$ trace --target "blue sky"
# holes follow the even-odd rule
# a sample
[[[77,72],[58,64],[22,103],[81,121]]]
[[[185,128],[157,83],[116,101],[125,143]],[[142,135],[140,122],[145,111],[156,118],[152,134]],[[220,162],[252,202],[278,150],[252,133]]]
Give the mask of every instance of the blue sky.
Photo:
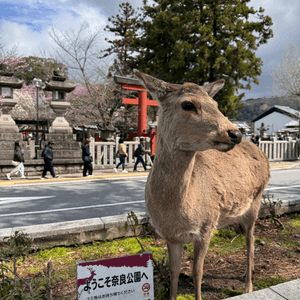
[[[107,18],[118,13],[119,4],[127,1],[117,0],[54,0],[50,1],[34,0],[0,0],[0,21],[1,27],[2,43],[9,49],[17,45],[19,55],[29,56],[30,55],[38,55],[44,51],[49,57],[53,51],[54,44],[48,34],[49,30],[52,26],[58,30],[77,29],[83,22],[87,22],[92,30],[99,28],[103,28],[107,23]],[[300,46],[300,22],[298,17],[300,12],[300,0],[251,0],[250,5],[257,9],[262,5],[265,10],[264,14],[269,15],[273,20],[274,39],[269,40],[268,44],[259,47],[256,55],[262,58],[264,65],[262,69],[263,73],[259,78],[260,83],[258,86],[253,83],[251,91],[246,91],[246,97],[243,99],[263,97],[270,97],[272,94],[272,86],[271,71],[282,59],[281,53],[284,47],[293,44]],[[105,37],[111,37],[108,32],[103,32],[99,46],[103,50],[107,45],[105,41]],[[128,0],[134,8],[142,6],[142,0]]]

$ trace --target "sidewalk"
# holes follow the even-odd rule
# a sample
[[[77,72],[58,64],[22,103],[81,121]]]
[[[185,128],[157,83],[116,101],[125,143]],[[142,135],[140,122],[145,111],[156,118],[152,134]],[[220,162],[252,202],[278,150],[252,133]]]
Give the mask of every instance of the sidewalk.
[[[59,174],[59,178],[53,179],[48,172],[48,180],[41,180],[39,176],[29,176],[28,179],[21,179],[18,177],[11,177],[12,180],[9,180],[5,177],[0,178],[0,186],[7,186],[23,184],[36,184],[41,183],[41,184],[57,182],[70,182],[70,183],[83,180],[89,181],[97,179],[102,180],[119,180],[131,178],[141,177],[148,176],[149,171],[144,172],[143,167],[137,168],[138,172],[132,172],[132,168],[126,173],[122,173],[120,168],[116,174],[112,169],[96,170],[93,171],[94,176],[90,177],[83,177],[81,173],[71,174]],[[270,162],[270,169],[272,170],[277,169],[300,168],[300,161],[284,161],[282,162]],[[150,169],[149,165],[147,169]]]
[[[21,231],[30,235],[42,250],[45,246],[65,246],[74,244],[74,242],[85,243],[95,240],[110,239],[133,235],[129,232],[124,232],[124,226],[127,215],[119,215],[121,216],[102,217],[90,219],[67,222],[53,223],[34,226],[18,227],[12,228],[0,229],[0,242],[6,236],[12,235],[15,231]],[[140,178],[147,178],[149,171],[144,172],[143,168],[138,168],[138,172],[134,172],[122,173],[120,169],[117,174],[110,170],[94,170],[94,176],[87,178],[82,176],[82,174],[67,174],[59,175],[60,177],[56,179],[51,179],[41,180],[39,175],[30,177],[26,180],[22,180],[17,177],[13,177],[10,181],[5,178],[0,178],[0,188],[18,185],[38,185],[64,183],[75,183],[81,181],[86,181],[101,180],[105,181],[112,180],[124,180]],[[289,282],[270,287],[270,288],[226,299],[231,300],[300,300],[300,278]],[[300,161],[270,162],[270,166],[271,170],[296,168],[300,167]],[[140,223],[148,222],[148,216],[144,213],[142,214],[137,214]]]
[[[269,288],[238,296],[227,298],[225,299],[230,300],[299,300],[300,298],[300,279],[296,279],[285,283],[274,286],[272,286]]]
[[[49,179],[41,180],[40,177],[42,176],[29,176],[28,179],[20,179],[20,177],[15,177],[11,176],[11,180],[9,180],[5,177],[0,178],[0,186],[10,186],[23,184],[26,185],[47,184],[51,184],[60,182],[71,183],[79,181],[105,180],[123,180],[131,178],[131,179],[135,178],[148,176],[150,170],[149,166],[147,171],[140,167],[141,168],[137,167],[137,172],[133,172],[132,169],[128,170],[127,169],[128,173],[122,173],[122,169],[118,169],[118,171],[116,174],[112,169],[104,170],[94,170],[93,173],[94,176],[88,177],[83,177],[82,173],[68,174],[59,174],[59,178],[54,179],[49,173],[45,176]]]

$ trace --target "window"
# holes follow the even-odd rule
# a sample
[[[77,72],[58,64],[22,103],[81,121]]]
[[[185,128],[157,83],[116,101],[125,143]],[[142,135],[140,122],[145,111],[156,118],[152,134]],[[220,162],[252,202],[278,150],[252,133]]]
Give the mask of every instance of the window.
[[[12,98],[12,88],[8,87],[2,87],[1,90],[1,95],[7,94],[6,95],[5,99],[6,98]]]
[[[55,91],[55,100],[64,100],[65,98],[65,92],[63,91]]]

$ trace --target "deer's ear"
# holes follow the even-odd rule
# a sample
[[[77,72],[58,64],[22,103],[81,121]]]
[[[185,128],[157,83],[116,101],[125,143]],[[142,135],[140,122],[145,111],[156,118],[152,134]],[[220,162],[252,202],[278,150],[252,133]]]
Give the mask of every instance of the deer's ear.
[[[208,93],[208,95],[212,98],[216,95],[218,91],[222,89],[224,87],[225,81],[224,79],[221,79],[214,82],[207,84],[203,86],[202,87],[204,91]]]
[[[143,81],[145,87],[148,89],[152,96],[155,101],[162,101],[169,92],[177,90],[177,89],[170,84],[162,80],[160,80],[156,78],[136,70],[135,75]]]

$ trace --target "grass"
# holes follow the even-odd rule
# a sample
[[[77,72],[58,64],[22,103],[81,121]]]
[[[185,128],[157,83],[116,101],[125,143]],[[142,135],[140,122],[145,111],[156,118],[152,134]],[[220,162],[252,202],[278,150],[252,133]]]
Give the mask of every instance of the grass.
[[[238,290],[234,290],[231,288],[227,288],[223,290],[222,291],[219,296],[220,296],[221,299],[225,299],[231,297],[237,296],[243,294],[244,294],[245,289],[243,288]]]
[[[43,271],[45,263],[51,259],[54,263],[54,269],[56,269],[56,276],[62,280],[66,280],[76,276],[76,261],[80,261],[82,260],[87,261],[99,259],[104,259],[109,256],[115,256],[113,257],[137,254],[142,252],[140,247],[135,238],[126,238],[110,241],[96,241],[90,244],[82,245],[75,247],[57,247],[39,251],[31,256],[31,260],[29,264],[20,260],[18,261],[18,265],[23,267],[22,275],[29,273],[35,274]],[[140,240],[146,251],[151,251],[155,260],[160,260],[167,257],[167,250],[163,248],[167,245],[163,244],[162,247],[154,245],[154,239],[150,238],[141,238]]]
[[[177,300],[195,300],[195,298],[194,294],[185,294],[183,295],[179,295],[177,296]],[[202,300],[207,300],[207,297],[203,295],[201,296]]]
[[[275,285],[287,282],[288,280],[279,275],[275,277],[267,277],[262,279],[256,280],[253,282],[255,286],[259,289],[263,289],[268,288]]]
[[[220,229],[213,232],[214,236],[212,236],[209,246],[209,251],[212,251],[221,255],[224,255],[237,252],[242,249],[246,248],[246,242],[244,234],[237,234],[234,230],[228,229]],[[189,258],[189,259],[193,259],[193,244],[184,244],[184,249]],[[262,240],[268,245],[271,241],[266,238],[260,239],[255,238],[255,243],[256,247]],[[209,261],[205,261],[205,263],[209,263]]]
[[[54,279],[64,281],[76,277],[76,261],[88,261],[135,254],[141,253],[141,249],[136,239],[131,237],[109,241],[95,241],[89,244],[71,247],[57,247],[50,249],[42,250],[30,255],[30,258],[23,261],[18,261],[18,265],[22,268],[22,276],[29,273],[36,274],[43,271],[46,262],[50,259],[54,262]],[[209,251],[223,255],[234,253],[246,248],[245,236],[227,228],[215,230],[209,245]],[[294,246],[300,246],[300,242],[291,238],[295,235],[295,229],[300,229],[300,215],[295,214],[290,216],[292,220],[284,223],[287,225],[285,230],[280,230],[279,240],[282,246],[293,252]],[[146,251],[151,251],[155,260],[159,261],[168,258],[166,247],[166,242],[162,241],[160,245],[155,245],[156,241],[151,238],[139,238]],[[280,276],[275,277],[270,277],[259,280],[253,282],[257,289],[261,289],[265,288],[288,281]],[[244,293],[244,289],[235,290],[228,288],[221,292],[220,297],[226,298],[242,294]],[[184,244],[184,250],[190,259],[193,259],[193,244]],[[195,300],[194,294],[183,294],[178,296],[177,300]],[[156,291],[155,300],[161,300],[166,299],[165,294],[166,291]],[[262,240],[268,245],[271,241],[266,238],[261,239],[255,239],[256,247]],[[204,263],[211,263],[206,258]],[[208,298],[202,296],[203,300]]]

